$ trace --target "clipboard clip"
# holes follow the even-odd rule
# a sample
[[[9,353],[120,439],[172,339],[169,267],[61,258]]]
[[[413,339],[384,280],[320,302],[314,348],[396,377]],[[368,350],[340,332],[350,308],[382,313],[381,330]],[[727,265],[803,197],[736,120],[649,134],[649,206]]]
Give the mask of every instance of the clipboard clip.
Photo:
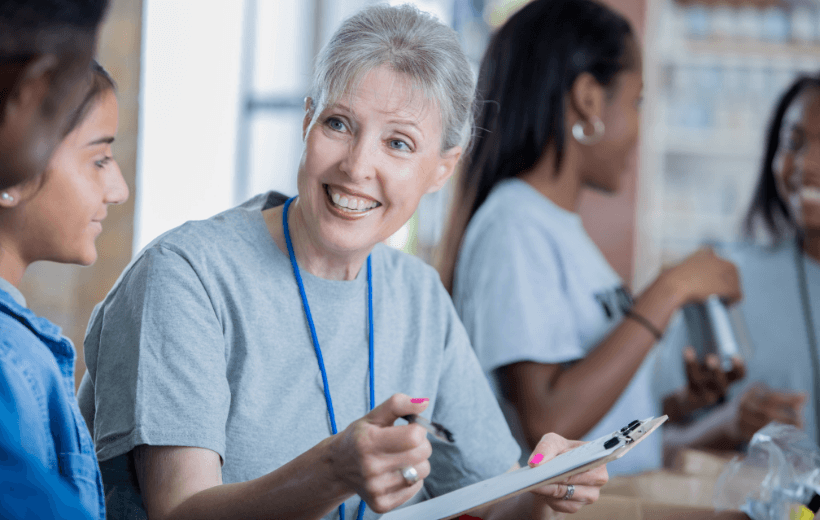
[[[624,427],[620,429],[620,431],[614,433],[613,437],[604,443],[604,448],[609,449],[618,445],[623,441],[625,446],[635,442],[635,440],[631,435],[635,430],[639,429],[642,425],[641,421],[637,420],[634,420]],[[640,430],[641,433],[644,430]]]

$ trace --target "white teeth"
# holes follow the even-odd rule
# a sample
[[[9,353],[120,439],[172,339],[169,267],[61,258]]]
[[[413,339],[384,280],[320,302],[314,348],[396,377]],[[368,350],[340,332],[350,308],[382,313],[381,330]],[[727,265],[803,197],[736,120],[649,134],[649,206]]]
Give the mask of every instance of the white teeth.
[[[338,206],[347,210],[363,212],[374,208],[378,206],[378,202],[356,197],[349,197],[333,191],[333,188],[328,186],[327,190],[333,203]]]
[[[810,187],[804,187],[800,190],[800,194],[803,199],[812,201],[816,202],[820,201],[820,188]]]

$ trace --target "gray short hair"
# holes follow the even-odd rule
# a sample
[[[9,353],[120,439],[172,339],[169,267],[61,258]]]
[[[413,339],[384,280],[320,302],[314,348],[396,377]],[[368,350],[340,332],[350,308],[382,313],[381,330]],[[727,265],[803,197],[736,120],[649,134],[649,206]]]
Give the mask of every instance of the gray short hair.
[[[317,57],[310,93],[313,103],[314,115],[352,89],[370,71],[384,65],[409,78],[414,86],[422,91],[427,99],[436,102],[441,114],[442,137],[441,150],[445,151],[460,145],[466,148],[472,134],[473,114],[475,86],[472,71],[455,32],[432,16],[411,5],[406,4],[399,6],[375,5],[367,7],[344,21]]]

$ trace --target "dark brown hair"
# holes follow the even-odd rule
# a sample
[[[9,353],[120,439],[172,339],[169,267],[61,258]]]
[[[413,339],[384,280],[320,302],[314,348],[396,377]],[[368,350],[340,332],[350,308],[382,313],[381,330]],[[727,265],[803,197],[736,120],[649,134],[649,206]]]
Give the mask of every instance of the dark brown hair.
[[[476,114],[475,141],[465,158],[463,169],[456,181],[453,205],[437,263],[445,287],[451,292],[457,257],[467,225],[494,187],[502,180],[513,177],[533,167],[549,145],[556,148],[556,168],[560,167],[565,147],[565,98],[578,76],[584,73],[591,74],[600,85],[612,87],[619,73],[632,67],[636,61],[632,49],[634,38],[630,24],[623,16],[593,0],[535,0],[525,6],[508,20],[492,38],[481,63],[476,94],[480,104]]]
[[[92,60],[90,67],[91,81],[91,86],[80,104],[75,110],[69,119],[69,123],[63,132],[64,137],[70,133],[84,120],[103,94],[109,91],[116,91],[116,83],[107,71],[96,61]]]
[[[52,91],[44,101],[42,109],[47,116],[53,113],[58,105],[57,101],[82,73],[92,56],[96,39],[97,29],[107,9],[108,0],[1,0],[0,5],[0,65],[13,67],[26,65],[38,56],[53,55],[57,58],[58,64],[51,75]],[[4,89],[0,93],[0,115],[11,90]]]

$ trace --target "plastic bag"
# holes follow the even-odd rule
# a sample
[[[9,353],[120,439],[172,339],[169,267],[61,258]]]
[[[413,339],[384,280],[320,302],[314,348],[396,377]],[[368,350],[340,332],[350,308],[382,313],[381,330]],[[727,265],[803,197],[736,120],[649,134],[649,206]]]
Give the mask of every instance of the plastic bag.
[[[727,464],[715,486],[714,507],[719,510],[730,509],[741,510],[753,520],[780,520],[788,518],[794,504],[807,504],[815,492],[820,489],[820,448],[802,431],[790,425],[772,422],[754,435],[751,441],[745,459],[737,457]]]

